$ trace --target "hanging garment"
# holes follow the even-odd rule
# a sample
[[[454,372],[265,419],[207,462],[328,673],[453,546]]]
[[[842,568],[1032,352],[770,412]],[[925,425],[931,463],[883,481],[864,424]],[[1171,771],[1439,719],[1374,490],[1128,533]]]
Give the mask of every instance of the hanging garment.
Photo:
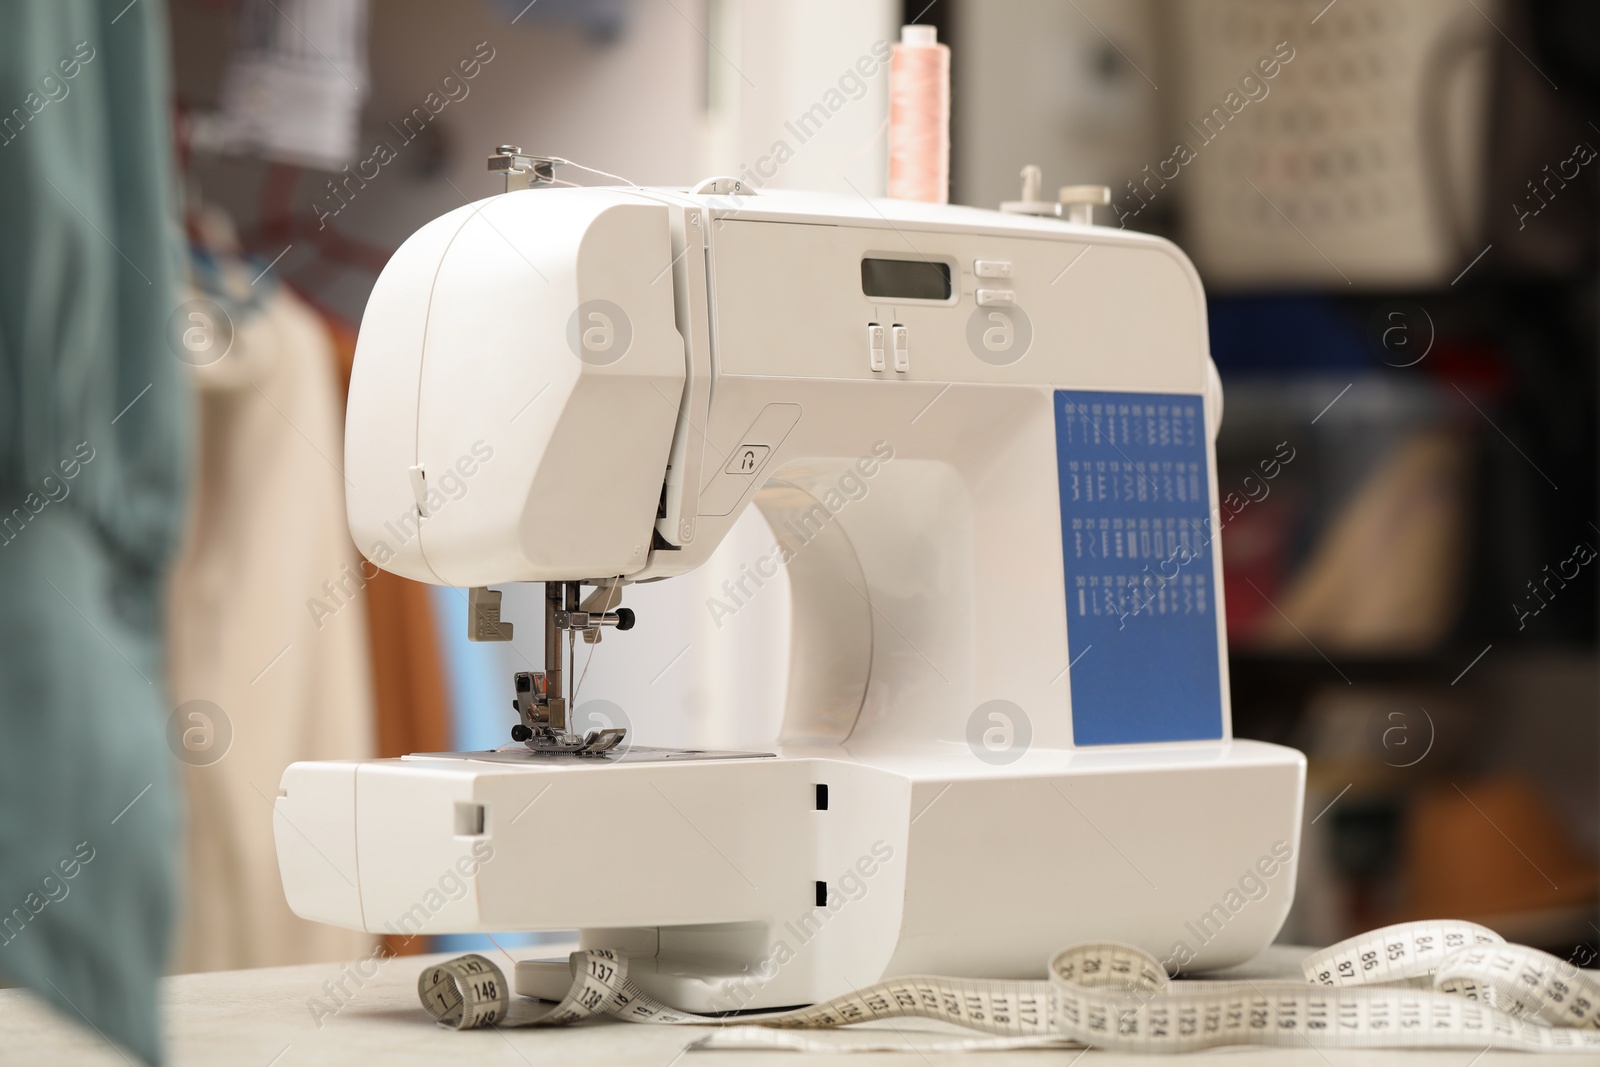
[[[372,695],[362,571],[345,520],[342,431],[331,340],[320,318],[269,273],[250,281],[264,266],[245,262],[233,253],[231,227],[214,212],[201,213],[196,272],[225,354],[195,360],[199,412],[194,503],[182,554],[169,589],[170,684],[182,731],[177,741],[190,803],[187,883],[176,970],[213,970],[356,958],[372,951],[372,935],[302,920],[288,910],[279,880],[274,833],[298,833],[274,814],[273,801],[284,767],[296,760],[369,758],[373,754]]]
[[[0,613],[0,980],[26,985],[62,1013],[149,1062],[160,1060],[157,995],[171,930],[179,826],[171,756],[165,737],[170,706],[164,688],[159,592],[181,522],[189,411],[182,370],[164,335],[178,299],[181,247],[173,179],[166,7],[162,0],[21,0],[4,6],[0,51],[0,336]]]
[[[233,48],[221,87],[218,112],[196,117],[195,135],[198,147],[259,156],[264,159],[332,170],[354,160],[361,107],[368,90],[367,49],[368,0],[240,0],[235,11]]]

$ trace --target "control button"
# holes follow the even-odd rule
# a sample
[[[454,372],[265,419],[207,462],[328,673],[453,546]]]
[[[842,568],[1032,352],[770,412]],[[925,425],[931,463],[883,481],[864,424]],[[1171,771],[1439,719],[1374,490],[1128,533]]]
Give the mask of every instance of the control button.
[[[1007,261],[978,259],[974,263],[974,274],[980,278],[992,278],[1009,279],[1013,277],[1013,267],[1011,262]]]
[[[792,403],[772,403],[765,406],[752,423],[735,439],[743,442],[726,456],[723,469],[715,473],[701,490],[697,508],[700,518],[730,515],[759,488],[763,480],[762,473],[772,463],[801,416],[802,406]]]
[[[736,449],[725,468],[726,474],[753,475],[761,468],[770,449],[769,445],[745,444]]]
[[[908,328],[902,325],[894,325],[891,330],[891,336],[894,359],[894,369],[898,372],[907,372],[909,368],[909,333]]]
[[[1015,295],[1013,290],[989,289],[978,289],[975,294],[978,306],[1012,306],[1015,302]]]
[[[881,372],[885,370],[885,346],[884,327],[879,324],[873,323],[868,325],[869,361],[870,369],[874,372]]]

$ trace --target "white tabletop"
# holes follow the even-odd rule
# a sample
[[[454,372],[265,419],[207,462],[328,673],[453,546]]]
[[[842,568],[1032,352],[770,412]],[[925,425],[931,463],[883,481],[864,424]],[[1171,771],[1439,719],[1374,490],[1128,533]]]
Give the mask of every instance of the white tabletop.
[[[1020,1067],[1102,1063],[1130,1067],[1172,1062],[1172,1057],[1052,1050],[993,1053],[866,1053],[849,1056],[783,1052],[684,1050],[708,1031],[693,1026],[657,1026],[605,1021],[561,1029],[448,1031],[437,1027],[417,1003],[416,980],[423,967],[446,956],[389,958],[372,978],[363,982],[336,963],[177,976],[163,981],[169,1061],[178,1066],[222,1064],[238,1067],[306,1067],[310,1065],[370,1063],[391,1067],[443,1063],[465,1067],[553,1067],[602,1064],[632,1067],[779,1065],[797,1067],[820,1063],[864,1067],[874,1064],[1005,1064]],[[128,1061],[92,1030],[73,1025],[22,990],[0,990],[0,1058],[9,1063],[126,1066]],[[1528,1054],[1459,1050],[1411,1052],[1306,1050],[1228,1049],[1195,1054],[1208,1067],[1291,1065],[1295,1067],[1374,1067],[1393,1063],[1410,1067],[1485,1067],[1534,1059]],[[1273,948],[1246,967],[1253,978],[1292,975],[1305,950]],[[970,1032],[917,1019],[876,1026],[909,1042],[921,1037],[975,1036]],[[323,985],[343,978],[349,994],[346,1005],[332,1017],[317,1018],[313,1001],[331,1003]],[[517,953],[545,958],[563,955],[570,946],[546,945]],[[1561,1056],[1543,1059],[1550,1065],[1596,1062],[1589,1057]],[[831,1040],[848,1041],[853,1030],[817,1032]]]

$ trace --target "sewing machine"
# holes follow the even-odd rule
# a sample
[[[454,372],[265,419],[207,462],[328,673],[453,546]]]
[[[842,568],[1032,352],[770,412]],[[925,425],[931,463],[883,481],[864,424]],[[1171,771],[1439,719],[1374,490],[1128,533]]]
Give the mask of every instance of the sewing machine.
[[[509,743],[496,751],[291,765],[276,802],[276,840],[286,896],[297,915],[347,927],[400,934],[577,929],[584,945],[624,948],[645,991],[689,1011],[752,1009],[811,1003],[898,973],[1039,977],[1053,949],[1105,938],[1138,944],[1186,973],[1241,962],[1272,941],[1292,901],[1305,775],[1299,752],[1231,737],[1213,443],[1222,413],[1201,284],[1185,255],[1164,239],[1090,224],[1082,204],[1059,214],[1030,195],[1008,212],[749,188],[718,178],[690,191],[620,187],[517,189],[448,213],[414,233],[382,271],[363,319],[350,391],[345,455],[351,533],[374,564],[412,579],[470,590],[473,637],[501,641],[533,620],[501,619],[498,584],[544,582],[544,668],[507,679]],[[636,583],[670,580],[703,566],[750,507],[771,527],[772,551],[738,566],[724,603],[732,611],[782,569],[788,584],[787,671],[773,734],[760,748],[645,748],[620,729],[575,729],[573,650],[598,639],[622,662],[638,632],[675,623],[624,607]],[[566,989],[565,963],[519,965],[518,991],[534,996]],[[496,159],[519,185],[544,184],[551,164],[505,148]]]

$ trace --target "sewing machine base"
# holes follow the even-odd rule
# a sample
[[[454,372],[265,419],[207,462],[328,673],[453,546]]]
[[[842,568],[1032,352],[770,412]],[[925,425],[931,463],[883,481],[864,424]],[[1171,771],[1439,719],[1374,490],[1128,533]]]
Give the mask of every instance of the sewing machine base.
[[[774,758],[776,753],[764,752],[664,748],[644,746],[630,746],[590,755],[567,752],[545,752],[532,750],[521,744],[513,744],[490,750],[455,752],[417,753],[403,758],[410,760],[458,760],[507,764],[515,766],[536,766],[547,763],[596,764],[640,763],[673,761],[688,762],[709,760]]]
[[[1292,750],[1251,741],[1031,752],[1004,770],[987,767],[967,752],[869,758],[850,754],[634,763],[420,758],[292,765],[276,806],[279,856],[289,905],[305,918],[402,936],[453,932],[578,929],[583,945],[627,950],[641,988],[665,1002],[693,1011],[727,1011],[815,1002],[889,975],[936,973],[992,977],[1040,977],[1050,951],[1081,940],[1114,939],[1138,945],[1185,972],[1223,967],[1248,959],[1273,939],[1291,903],[1303,791],[1304,757]],[[535,995],[549,983],[530,970],[523,985]]]

